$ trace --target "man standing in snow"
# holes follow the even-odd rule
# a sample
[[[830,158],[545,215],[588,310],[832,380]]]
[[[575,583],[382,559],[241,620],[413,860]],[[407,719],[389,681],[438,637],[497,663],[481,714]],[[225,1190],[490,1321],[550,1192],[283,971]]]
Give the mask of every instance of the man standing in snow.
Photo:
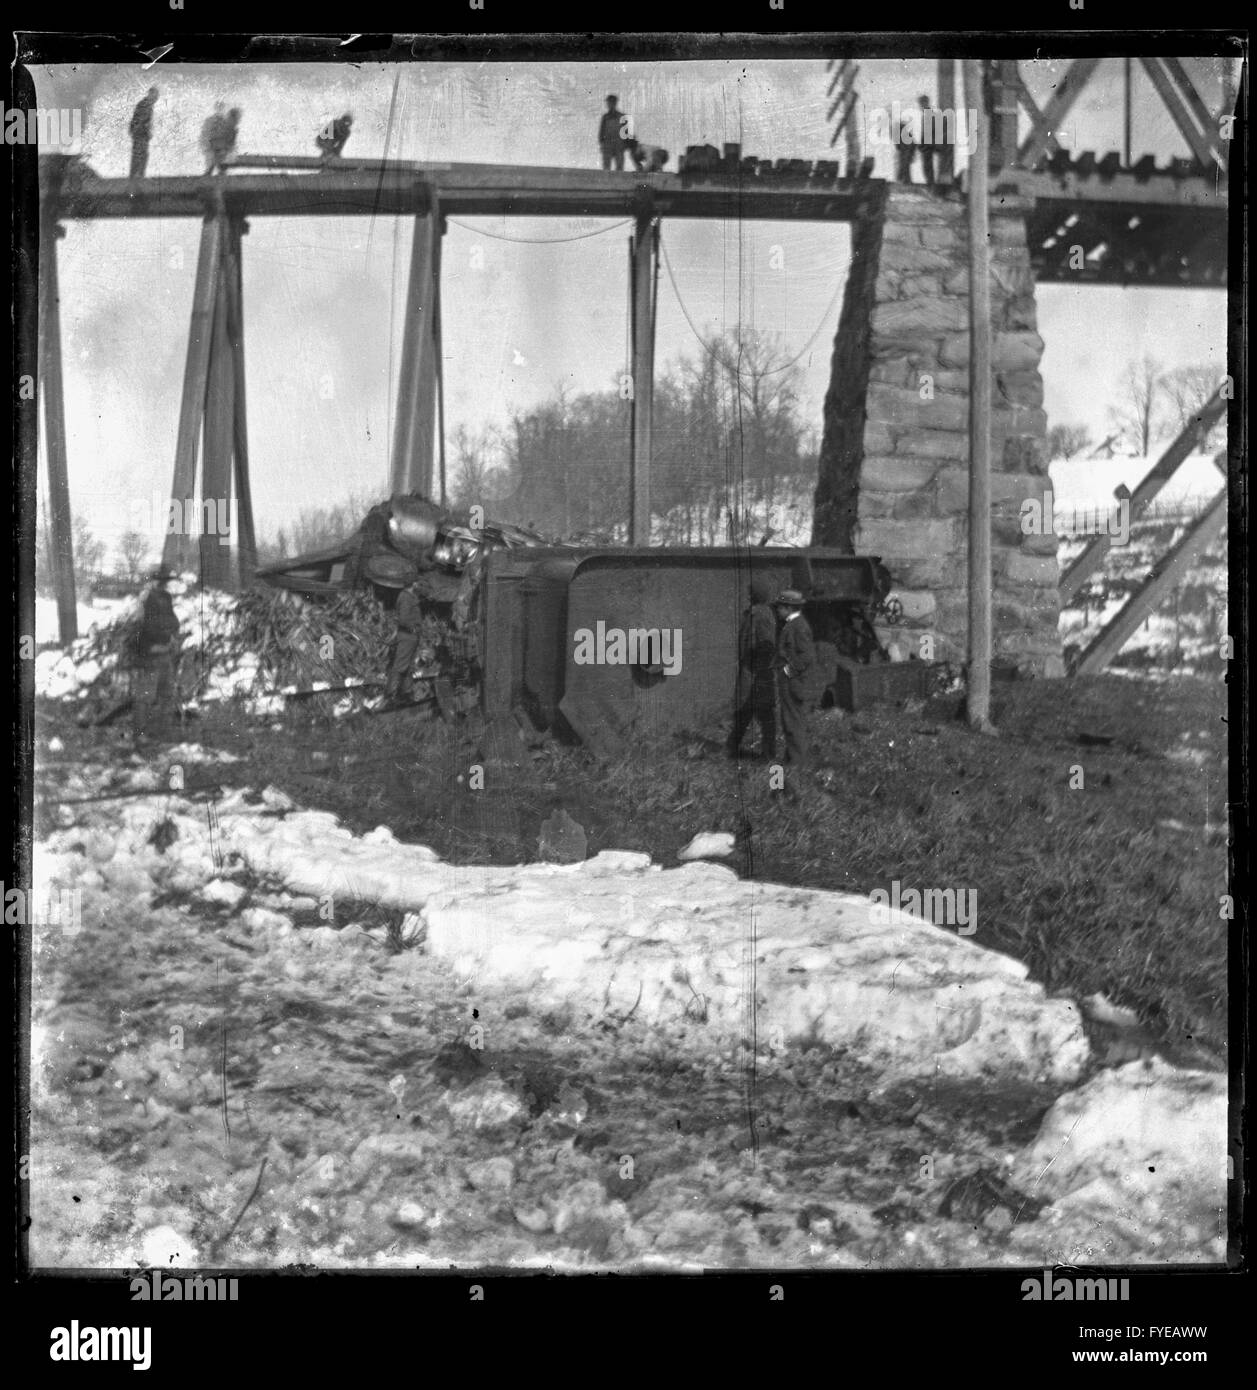
[[[777,636],[777,623],[770,603],[772,591],[766,578],[757,576],[751,580],[749,588],[750,603],[743,617],[739,633],[739,665],[734,725],[727,742],[729,757],[737,757],[744,736],[752,721],[758,721],[761,734],[761,758],[770,759],[776,754],[776,725],[774,665]]]
[[[408,703],[412,697],[411,673],[420,640],[423,616],[419,595],[418,579],[402,590],[397,599],[395,610],[397,632],[385,685],[385,705],[397,705]]]
[[[807,677],[816,660],[812,632],[803,614],[804,597],[798,590],[786,589],[779,596],[773,605],[782,621],[777,643],[777,667],[782,729],[786,746],[786,758],[795,777],[805,771],[809,761],[806,721]]]
[[[150,739],[168,739],[175,714],[175,664],[180,636],[180,626],[173,606],[172,589],[178,577],[168,569],[161,568],[153,572],[153,583],[144,597],[132,673],[132,717],[133,737],[137,750],[142,749]]]

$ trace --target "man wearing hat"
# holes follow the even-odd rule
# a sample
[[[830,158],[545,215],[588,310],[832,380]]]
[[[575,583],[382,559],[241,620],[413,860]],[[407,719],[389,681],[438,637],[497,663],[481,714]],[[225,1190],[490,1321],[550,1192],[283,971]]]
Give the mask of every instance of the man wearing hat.
[[[419,646],[423,623],[423,611],[420,594],[421,580],[418,576],[399,593],[394,610],[397,628],[384,689],[385,708],[408,704],[413,698],[411,673]]]
[[[144,598],[136,641],[132,680],[132,718],[133,738],[138,749],[151,738],[165,738],[169,736],[174,715],[175,662],[180,636],[180,625],[174,610],[172,591],[178,583],[178,575],[163,567],[152,572],[152,583]]]
[[[757,576],[751,580],[749,588],[750,603],[743,617],[739,633],[739,666],[734,724],[726,746],[730,757],[737,757],[744,736],[752,721],[758,721],[761,734],[761,758],[773,758],[776,752],[775,663],[777,632],[776,619],[771,605],[772,589],[765,578]]]
[[[816,661],[812,632],[803,614],[804,597],[799,590],[785,589],[773,603],[781,623],[776,644],[776,661],[782,730],[786,747],[786,759],[797,774],[807,767],[809,760],[806,727],[807,676]]]

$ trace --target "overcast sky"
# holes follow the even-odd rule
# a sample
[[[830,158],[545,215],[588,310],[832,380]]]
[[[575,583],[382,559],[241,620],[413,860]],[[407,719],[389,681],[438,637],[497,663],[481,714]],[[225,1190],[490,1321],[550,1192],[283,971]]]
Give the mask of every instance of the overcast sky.
[[[241,153],[313,154],[320,124],[348,109],[356,119],[347,155],[597,167],[596,127],[606,93],[616,91],[642,139],[678,153],[688,144],[734,142],[764,158],[829,156],[825,61],[776,62],[304,65],[44,68],[35,70],[39,105],[83,108],[82,153],[101,176],[127,174],[129,112],[150,84],[160,87],[148,172],[159,176],[202,172],[197,133],[217,99],[242,107]],[[249,421],[255,511],[263,534],[312,505],[386,488],[410,230],[399,218],[254,218],[243,246]],[[169,491],[199,227],[191,221],[72,221],[59,250],[72,497],[102,535],[116,536],[133,501]],[[447,431],[503,423],[565,382],[576,392],[605,388],[625,367],[627,224],[576,219],[476,219],[450,228],[443,251]],[[699,351],[694,333],[750,325],[774,333],[804,371],[804,406],[817,429],[850,248],[842,225],[664,221],[657,363]],[[1052,420],[1086,423],[1101,434],[1118,377],[1128,361],[1149,353],[1169,365],[1225,362],[1225,294],[1220,292],[1042,286],[1038,292],[1047,409]],[[1074,148],[1104,150],[1120,146],[1122,63],[1109,59],[1071,117]],[[934,61],[864,60],[858,83],[866,110],[934,92]],[[1135,156],[1187,154],[1185,144],[1141,73],[1134,92]],[[1061,64],[1023,64],[1028,86],[1042,105]],[[1189,59],[1188,67],[1217,92],[1216,63]],[[881,148],[877,175],[891,175],[891,150]]]

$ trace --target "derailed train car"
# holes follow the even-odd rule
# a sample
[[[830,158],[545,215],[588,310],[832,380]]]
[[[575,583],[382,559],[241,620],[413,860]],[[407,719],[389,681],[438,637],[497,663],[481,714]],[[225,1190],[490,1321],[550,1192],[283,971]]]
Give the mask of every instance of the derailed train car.
[[[887,660],[872,623],[890,593],[890,576],[879,560],[822,548],[786,549],[730,547],[497,551],[486,556],[479,594],[479,627],[485,715],[492,720],[521,715],[538,731],[571,732],[600,754],[614,755],[636,734],[698,727],[731,716],[737,667],[738,633],[752,576],[762,576],[775,591],[796,587],[806,596],[805,613],[816,637],[818,657],[812,692],[818,702],[835,681],[839,666]]]
[[[888,658],[872,625],[879,614],[894,622],[890,575],[877,557],[854,556],[826,548],[635,548],[556,545],[520,528],[488,521],[475,531],[421,496],[396,497],[373,508],[349,542],[258,570],[259,580],[313,597],[370,585],[387,603],[399,589],[417,580],[428,627],[416,676],[431,684],[441,709],[456,711],[480,703],[489,721],[519,721],[538,732],[575,736],[597,752],[611,756],[637,733],[695,727],[731,717],[738,660],[738,633],[752,577],[762,577],[774,591],[801,590],[819,654],[811,692],[817,702]]]

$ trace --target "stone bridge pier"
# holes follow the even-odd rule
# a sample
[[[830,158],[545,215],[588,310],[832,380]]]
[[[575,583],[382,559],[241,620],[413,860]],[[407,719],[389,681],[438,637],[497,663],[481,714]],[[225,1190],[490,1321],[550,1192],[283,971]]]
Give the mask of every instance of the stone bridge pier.
[[[967,650],[968,366],[969,362],[967,237],[964,199],[958,192],[888,184],[885,202],[852,225],[852,261],[832,358],[812,541],[881,557],[893,576],[905,619],[893,638],[908,653],[962,663]],[[1029,202],[995,195],[990,208],[992,318],[992,543],[994,655],[1036,675],[1063,676],[1059,620],[1057,545],[1055,534],[1022,534],[1021,505],[1049,489],[1040,362],[1042,353],[1025,225]]]

